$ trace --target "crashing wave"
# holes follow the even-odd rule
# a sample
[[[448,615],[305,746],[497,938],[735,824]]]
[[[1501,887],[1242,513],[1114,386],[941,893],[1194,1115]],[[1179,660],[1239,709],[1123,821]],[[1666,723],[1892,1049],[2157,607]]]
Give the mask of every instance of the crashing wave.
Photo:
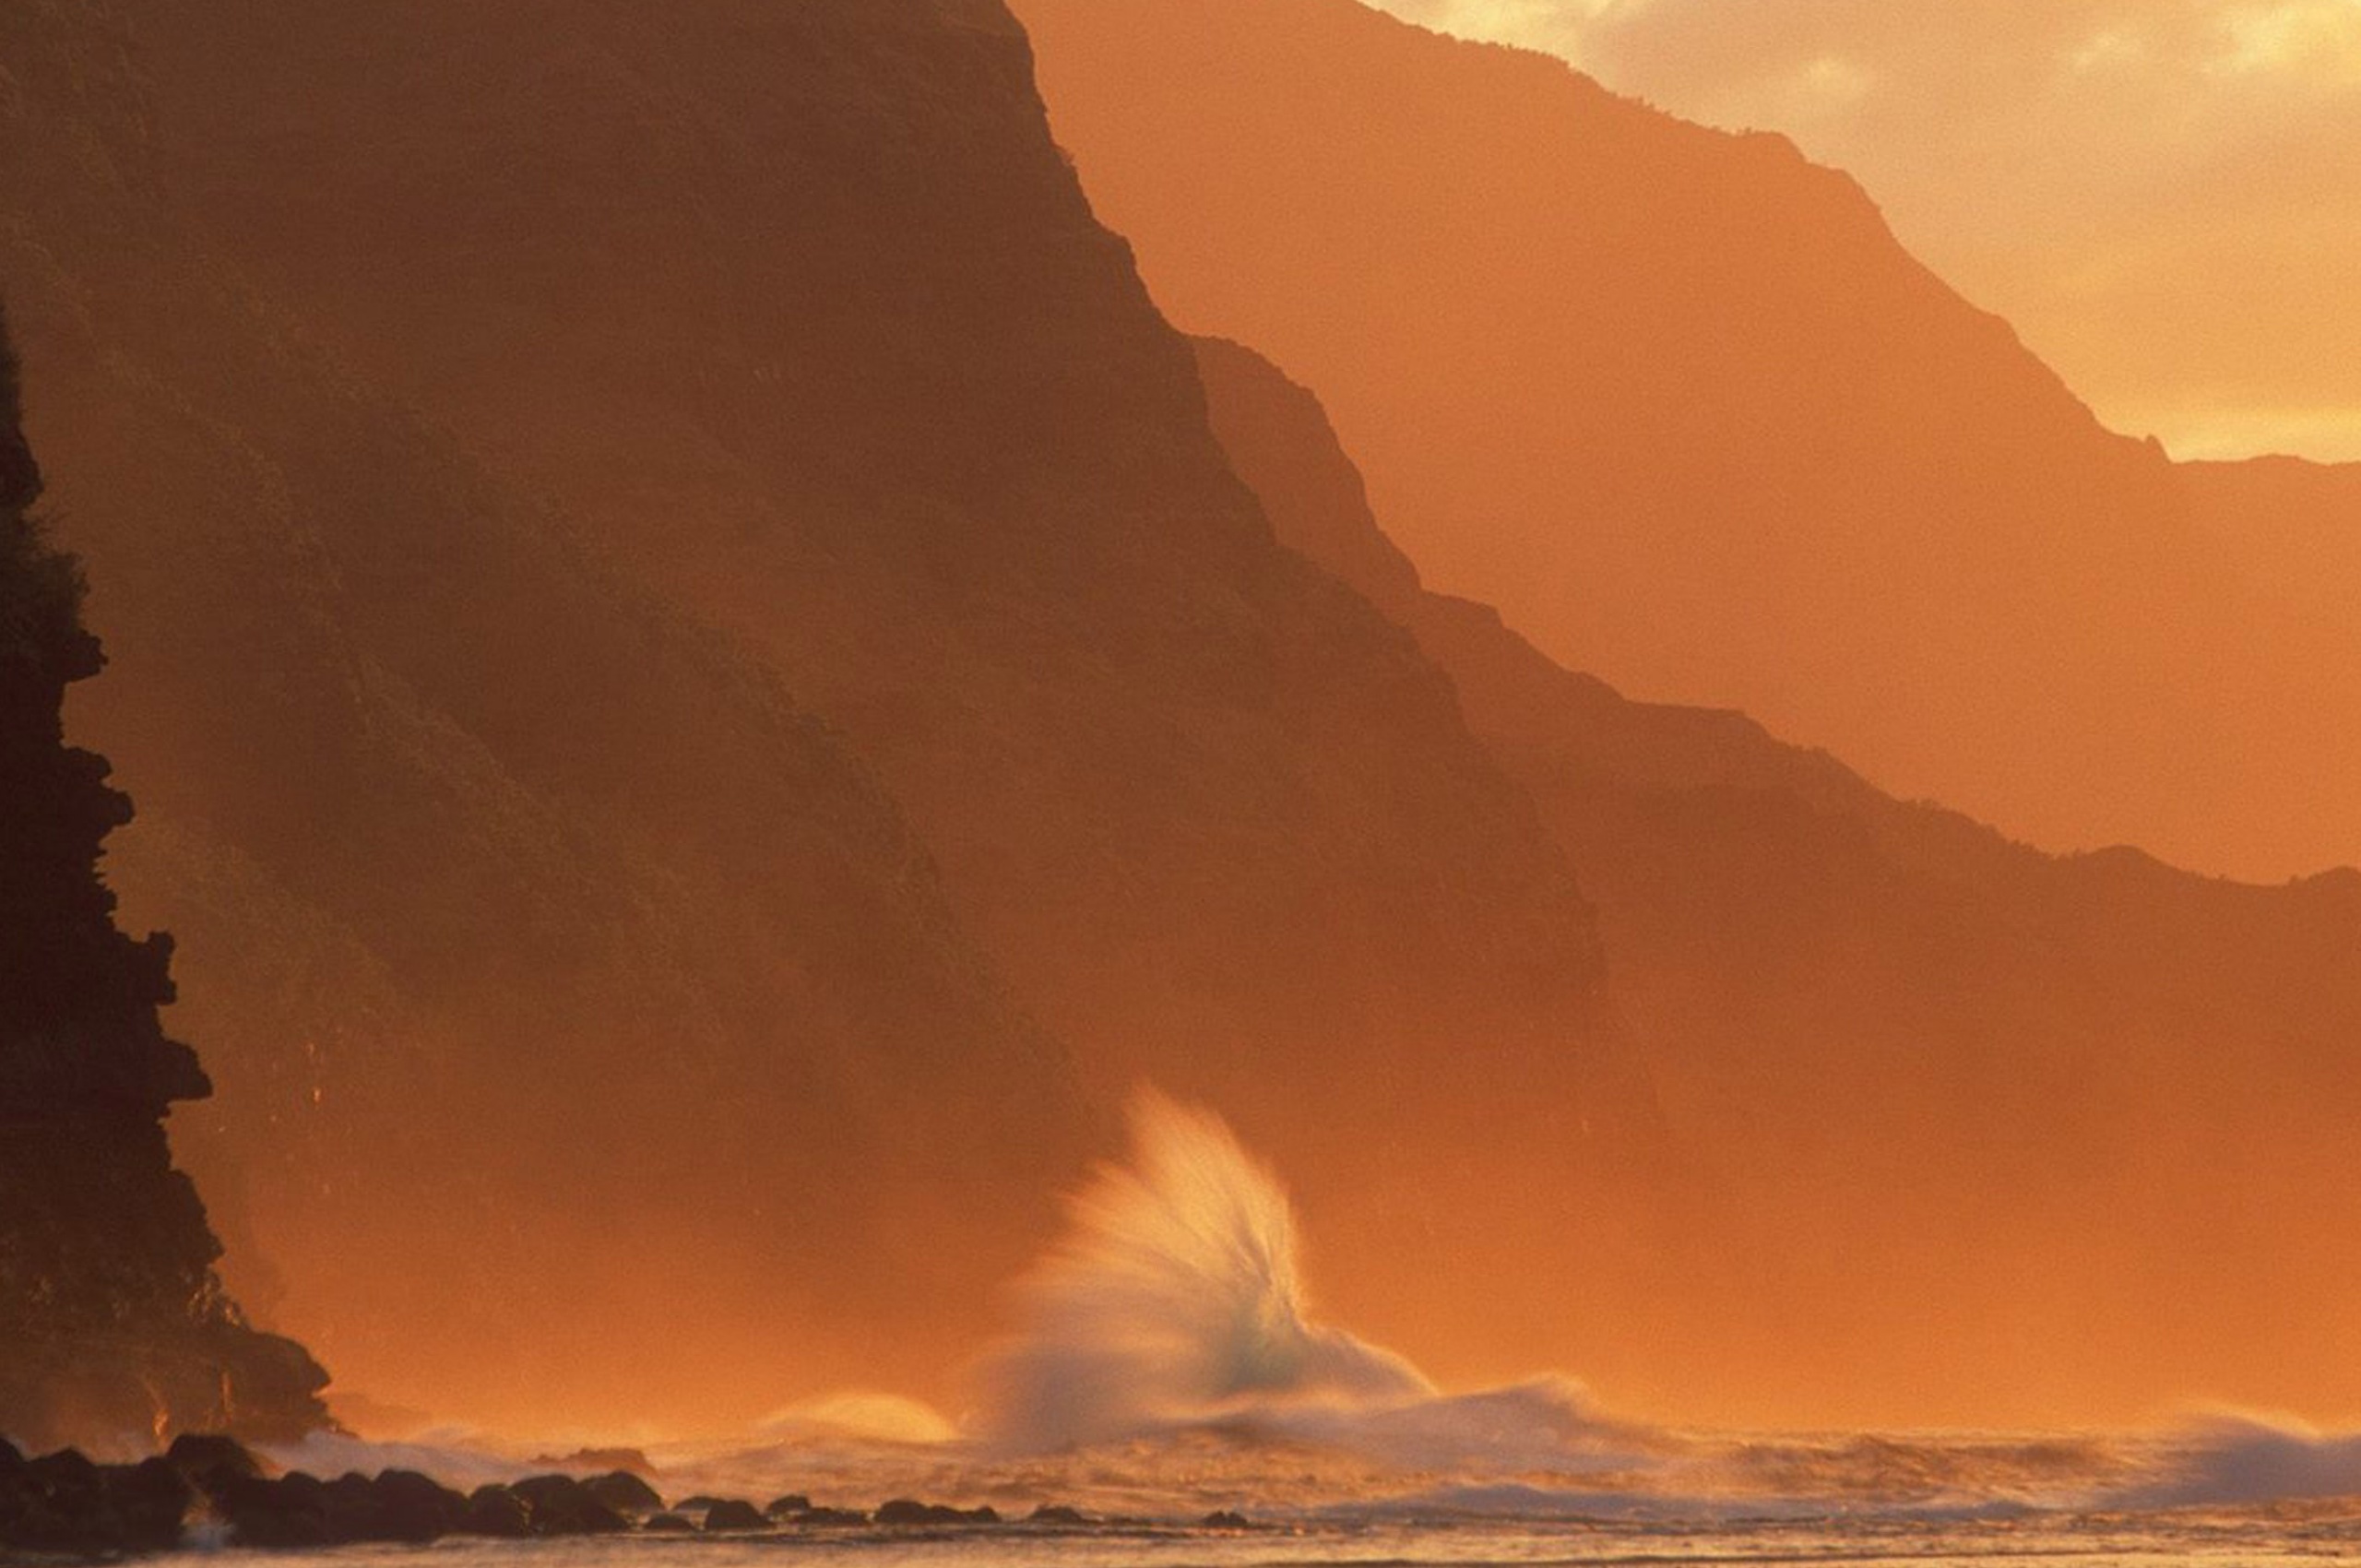
[[[1144,1090],[1132,1105],[1130,1162],[1102,1167],[1069,1206],[1067,1234],[1019,1287],[1024,1328],[991,1362],[985,1434],[998,1444],[1033,1452],[1099,1442],[1180,1426],[1306,1407],[1387,1408],[1432,1397],[1433,1386],[1406,1359],[1312,1319],[1299,1268],[1294,1215],[1275,1176],[1247,1154],[1219,1118]]]

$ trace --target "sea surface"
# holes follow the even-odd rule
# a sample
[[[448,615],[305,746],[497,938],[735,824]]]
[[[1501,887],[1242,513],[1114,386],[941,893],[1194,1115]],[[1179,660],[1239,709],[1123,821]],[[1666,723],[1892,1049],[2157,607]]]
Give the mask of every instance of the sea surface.
[[[914,1568],[1435,1568],[1479,1564],[2277,1563],[2361,1555],[2361,1437],[2225,1411],[2153,1431],[1735,1433],[1682,1430],[1623,1417],[1562,1374],[1470,1391],[1438,1387],[1406,1357],[1318,1319],[1299,1270],[1294,1217],[1282,1188],[1216,1118],[1149,1096],[1134,1109],[1133,1155],[1074,1198],[1066,1236],[1022,1283],[1010,1337],[989,1357],[973,1414],[955,1421],[906,1399],[858,1391],[787,1408],[734,1440],[643,1446],[652,1486],[670,1503],[701,1494],[754,1503],[797,1493],[825,1508],[869,1510],[894,1497],[997,1511],[1005,1524],[916,1527],[790,1526],[760,1535],[648,1536],[269,1554],[271,1563],[413,1562],[450,1568],[569,1564]],[[449,1429],[391,1444],[333,1435],[269,1455],[278,1465],[324,1477],[408,1468],[465,1490],[551,1467],[532,1454]],[[231,1560],[251,1557],[217,1527],[200,1526],[191,1544]],[[1029,1522],[1044,1507],[1078,1511],[1086,1525]]]
[[[2040,1515],[2005,1519],[1831,1517],[1782,1519],[1280,1520],[1242,1530],[1209,1530],[1177,1525],[1084,1529],[820,1530],[765,1537],[628,1538],[510,1543],[456,1540],[423,1548],[354,1547],[315,1553],[255,1553],[230,1548],[213,1554],[213,1561],[296,1565],[316,1562],[432,1564],[435,1568],[532,1568],[536,1565],[732,1568],[796,1563],[820,1568],[1394,1568],[1566,1564],[1988,1564],[2018,1560],[2124,1565],[2178,1563],[2265,1564],[2361,1556],[2361,1503],[2340,1508],[2175,1511],[2137,1515]]]
[[[1421,1565],[1940,1563],[2049,1560],[2103,1564],[2282,1562],[2361,1556],[2361,1442],[2227,1415],[2140,1434],[1736,1434],[1679,1431],[1617,1423],[1592,1411],[1576,1385],[1551,1381],[1382,1410],[1335,1407],[1196,1424],[1048,1454],[1008,1454],[967,1436],[921,1441],[804,1431],[752,1445],[655,1448],[656,1488],[673,1502],[695,1492],[765,1502],[791,1491],[827,1505],[870,1509],[890,1496],[995,1507],[1008,1522],[994,1526],[791,1526],[755,1536],[642,1536],[508,1543],[459,1539],[415,1549],[352,1548],[317,1553],[252,1553],[201,1533],[191,1542],[221,1559],[280,1563],[411,1562],[462,1568],[541,1564],[807,1564],[813,1568],[1418,1568]],[[545,1468],[481,1449],[323,1438],[273,1458],[320,1474],[419,1467],[463,1487]],[[1081,1526],[1026,1522],[1044,1504],[1081,1509],[1093,1522]],[[1243,1515],[1245,1525],[1205,1523],[1216,1510]]]

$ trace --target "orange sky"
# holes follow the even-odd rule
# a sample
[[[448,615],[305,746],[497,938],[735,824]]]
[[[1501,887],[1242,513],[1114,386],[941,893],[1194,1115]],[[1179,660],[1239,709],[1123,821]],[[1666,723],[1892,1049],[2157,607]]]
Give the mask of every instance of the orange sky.
[[[2361,460],[2361,0],[1378,0],[1389,10],[1433,27],[1557,51],[1614,88],[1693,120],[1786,132],[1811,156],[1860,177],[1906,244],[1972,300],[2002,315],[2118,430],[2158,435],[2183,458],[2288,450],[2325,459]]]

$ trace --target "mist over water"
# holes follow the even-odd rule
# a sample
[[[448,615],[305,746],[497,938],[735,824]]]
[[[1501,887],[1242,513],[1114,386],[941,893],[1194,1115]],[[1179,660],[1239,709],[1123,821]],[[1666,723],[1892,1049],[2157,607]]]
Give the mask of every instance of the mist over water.
[[[2103,1529],[2123,1537],[2124,1554],[2198,1554],[2288,1526],[2288,1508],[2303,1509],[2303,1529],[2344,1540],[2340,1499],[2361,1499],[2361,1441],[2241,1415],[2215,1415],[2150,1433],[1749,1434],[1677,1431],[1616,1418],[1563,1374],[1473,1393],[1441,1391],[1405,1357],[1320,1321],[1299,1262],[1295,1216],[1278,1179],[1212,1113],[1144,1091],[1133,1106],[1128,1158],[1100,1168],[1069,1204],[1066,1232],[1012,1289],[1012,1333],[979,1365],[979,1406],[957,1420],[887,1393],[849,1392],[789,1407],[740,1443],[649,1445],[660,1491],[764,1498],[794,1490],[825,1504],[865,1508],[896,1495],[997,1507],[1014,1521],[1049,1503],[1141,1522],[1142,1543],[1224,1509],[1328,1543],[1339,1562],[1382,1537],[1401,1560],[1472,1561],[1531,1555],[1484,1532],[1600,1530],[1600,1549],[1634,1531],[1683,1531],[1684,1553],[1859,1554],[1865,1533],[1899,1560],[2041,1550],[2024,1532]],[[278,1456],[316,1473],[405,1467],[472,1485],[552,1467],[533,1453],[429,1434],[399,1447],[324,1437]],[[1282,1549],[1271,1538],[1239,1561],[1282,1562],[1302,1543]],[[2355,1503],[2352,1545],[2361,1549],[2361,1503]]]

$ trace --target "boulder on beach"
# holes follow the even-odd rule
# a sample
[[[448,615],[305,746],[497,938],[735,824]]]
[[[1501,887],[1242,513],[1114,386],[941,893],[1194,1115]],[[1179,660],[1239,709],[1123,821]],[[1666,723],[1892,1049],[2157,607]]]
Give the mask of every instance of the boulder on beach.
[[[331,1538],[340,1542],[382,1541],[389,1539],[388,1511],[372,1479],[359,1472],[349,1472],[325,1483]]]
[[[252,1477],[231,1478],[209,1495],[239,1544],[260,1549],[285,1549],[329,1545],[335,1538],[331,1526],[331,1505],[326,1485],[315,1478],[299,1473],[272,1479]]]
[[[488,1485],[479,1488],[469,1499],[458,1533],[494,1538],[522,1538],[532,1534],[530,1505],[504,1486]]]
[[[732,1499],[717,1501],[706,1512],[704,1520],[704,1527],[707,1533],[765,1531],[772,1527],[772,1521],[747,1501]]]
[[[165,1457],[151,1457],[133,1466],[112,1468],[106,1474],[107,1501],[127,1546],[137,1550],[166,1550],[179,1544],[187,1516],[198,1497],[198,1491],[184,1473]]]
[[[235,1477],[258,1479],[266,1473],[262,1462],[238,1441],[224,1435],[190,1433],[175,1437],[162,1457],[198,1487],[210,1492],[218,1479]]]
[[[104,1489],[103,1470],[77,1449],[64,1449],[34,1458],[27,1462],[26,1469],[36,1484],[51,1496],[70,1498],[94,1495]]]
[[[177,1468],[157,1457],[128,1466],[98,1466],[77,1451],[63,1450],[30,1461],[11,1444],[0,1443],[0,1557],[14,1552],[89,1557],[165,1550],[176,1545],[197,1493]]]
[[[569,1476],[552,1474],[533,1477],[513,1483],[508,1491],[527,1503],[534,1535],[575,1535],[619,1533],[630,1529],[628,1518],[601,1502],[580,1481]]]
[[[469,1499],[420,1473],[397,1469],[382,1472],[374,1486],[374,1498],[380,1511],[381,1539],[409,1543],[424,1543],[458,1531],[467,1518]]]
[[[583,1484],[591,1496],[617,1513],[627,1515],[647,1515],[663,1512],[665,1506],[662,1497],[640,1476],[628,1470],[619,1469],[586,1479]]]

